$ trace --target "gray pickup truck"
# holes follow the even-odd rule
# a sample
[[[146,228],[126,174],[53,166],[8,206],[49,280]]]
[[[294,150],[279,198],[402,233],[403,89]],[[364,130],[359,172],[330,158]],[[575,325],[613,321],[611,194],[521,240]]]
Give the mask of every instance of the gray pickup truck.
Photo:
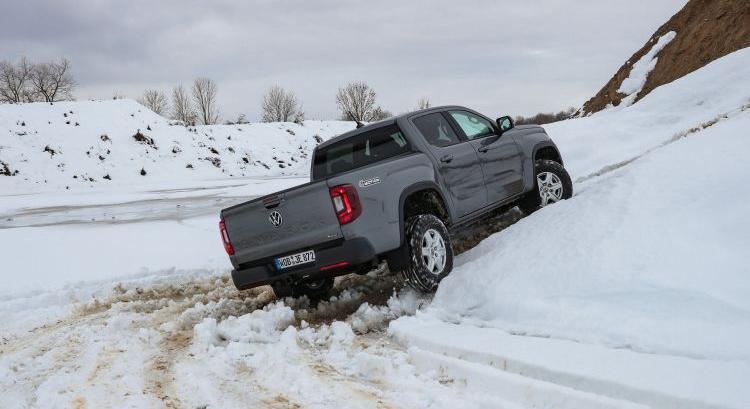
[[[401,271],[408,284],[421,291],[433,291],[453,267],[451,233],[492,211],[518,206],[527,213],[554,202],[572,197],[572,184],[556,146],[541,126],[514,126],[512,119],[506,116],[493,121],[470,109],[458,106],[447,106],[416,111],[359,128],[322,143],[314,150],[309,183],[221,210],[220,233],[233,267],[232,276],[235,286],[240,290],[270,284],[278,297],[307,295],[313,298],[324,297],[332,286],[334,277],[350,273],[364,273],[386,260],[391,271]]]

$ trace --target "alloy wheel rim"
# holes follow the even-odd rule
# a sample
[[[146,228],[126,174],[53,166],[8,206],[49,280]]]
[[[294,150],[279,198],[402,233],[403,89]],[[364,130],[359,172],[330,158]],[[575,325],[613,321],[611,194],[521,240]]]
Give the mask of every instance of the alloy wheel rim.
[[[564,188],[561,179],[555,174],[551,172],[540,172],[537,176],[537,183],[541,200],[541,206],[543,207],[549,204],[562,200]]]
[[[430,273],[436,275],[441,274],[445,267],[447,256],[445,241],[438,231],[434,229],[429,229],[423,234],[421,249],[421,254],[424,264]]]

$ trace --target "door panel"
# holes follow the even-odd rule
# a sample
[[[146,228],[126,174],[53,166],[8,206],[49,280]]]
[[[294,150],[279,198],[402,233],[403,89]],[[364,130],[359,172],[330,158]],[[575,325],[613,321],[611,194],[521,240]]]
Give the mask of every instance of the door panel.
[[[445,117],[440,113],[434,113],[412,119],[414,124],[428,143],[429,148],[436,159],[438,171],[448,191],[449,197],[459,217],[480,209],[487,204],[487,192],[478,156],[473,146],[469,143],[460,140]]]
[[[482,169],[475,149],[466,141],[449,147],[435,148],[435,154],[439,161],[438,167],[440,175],[449,191],[452,201],[460,216],[471,213],[487,205],[487,190],[483,180]]]
[[[499,136],[495,126],[489,119],[472,112],[461,110],[449,111],[449,116],[453,121],[456,127],[476,150],[482,167],[488,198],[488,204],[504,200],[521,192],[523,188],[522,171],[522,161],[521,152],[514,140],[511,138]]]
[[[504,200],[521,192],[523,188],[522,167],[522,159],[520,150],[512,138],[494,135],[470,141],[477,151],[482,166],[489,204]]]

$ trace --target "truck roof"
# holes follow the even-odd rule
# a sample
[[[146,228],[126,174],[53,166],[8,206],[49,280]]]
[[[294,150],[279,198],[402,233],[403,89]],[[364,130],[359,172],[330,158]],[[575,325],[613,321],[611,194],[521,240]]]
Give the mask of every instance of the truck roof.
[[[330,145],[358,134],[394,124],[397,120],[407,118],[417,114],[432,112],[438,112],[450,109],[468,109],[462,106],[452,105],[442,106],[432,107],[424,109],[412,111],[401,114],[379,121],[370,123],[360,128],[350,131],[344,133],[328,140],[318,145],[318,148],[322,148]]]

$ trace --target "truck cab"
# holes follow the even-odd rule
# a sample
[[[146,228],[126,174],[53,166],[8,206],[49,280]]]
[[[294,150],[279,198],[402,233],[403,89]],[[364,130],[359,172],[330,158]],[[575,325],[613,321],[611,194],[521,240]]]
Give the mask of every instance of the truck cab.
[[[509,116],[493,121],[473,110],[458,105],[418,111],[368,125],[321,143],[313,151],[309,183],[279,192],[222,210],[220,228],[223,242],[234,268],[232,275],[235,284],[240,290],[270,283],[278,296],[301,295],[322,296],[333,285],[333,277],[354,272],[365,272],[381,261],[387,261],[392,271],[402,271],[407,283],[422,291],[432,291],[451,270],[453,257],[451,231],[500,207],[518,204],[530,212],[550,202],[549,197],[560,200],[572,195],[572,185],[555,146],[541,127],[515,127]]]

